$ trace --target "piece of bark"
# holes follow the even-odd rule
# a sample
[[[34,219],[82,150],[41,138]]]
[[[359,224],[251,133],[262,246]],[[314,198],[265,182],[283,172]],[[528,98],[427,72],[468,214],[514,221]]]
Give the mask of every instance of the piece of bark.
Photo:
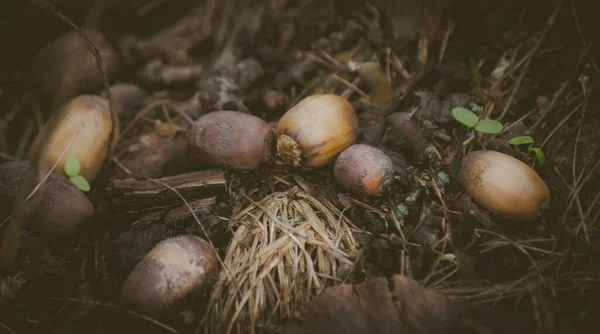
[[[188,206],[185,204],[168,212],[164,220],[164,224],[172,224],[179,220],[187,219],[193,216]],[[212,196],[214,197],[200,199],[188,203],[192,210],[195,215],[204,214],[209,212],[212,205],[216,204],[217,196]]]
[[[451,329],[458,318],[467,314],[468,310],[467,305],[458,301],[448,299],[422,287],[414,280],[408,277],[404,276],[395,275],[392,280],[391,288],[395,306],[401,322],[411,329],[416,333],[446,333]]]
[[[420,286],[418,282],[406,276],[394,275],[390,281],[382,277],[372,278],[363,283],[356,285],[345,284],[327,288],[310,302],[300,314],[300,318],[289,322],[281,332],[287,334],[321,333],[358,334],[370,333],[384,334],[399,333],[403,334],[474,333],[530,333],[534,328],[522,315],[503,313],[487,307],[473,306],[461,301],[450,299]]]
[[[170,202],[181,202],[179,196],[170,189],[161,184],[163,183],[175,189],[186,199],[203,197],[217,193],[224,190],[226,184],[225,171],[218,169],[210,169],[172,176],[157,179],[160,183],[150,180],[123,179],[119,180],[112,180],[107,190],[112,195],[114,200],[118,203],[126,203],[131,206],[134,202],[140,205],[150,205],[158,203],[164,205]]]
[[[316,334],[323,333],[409,333],[406,327],[402,325],[395,310],[388,284],[385,278],[379,277],[355,286],[347,284],[327,288],[310,302],[303,312],[301,321],[286,328],[282,333],[312,333]]]

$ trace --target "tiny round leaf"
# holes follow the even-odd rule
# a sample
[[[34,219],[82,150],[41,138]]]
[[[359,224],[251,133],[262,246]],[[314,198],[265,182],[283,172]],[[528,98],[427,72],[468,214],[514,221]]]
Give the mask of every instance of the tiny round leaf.
[[[451,112],[453,117],[459,122],[471,128],[475,126],[479,120],[479,118],[476,114],[469,110],[461,107],[454,107]]]
[[[65,162],[64,169],[66,175],[70,177],[75,176],[79,174],[81,168],[79,160],[74,156],[68,156]]]
[[[70,177],[70,181],[82,191],[86,192],[90,190],[91,189],[90,185],[86,179],[82,176],[81,175],[77,175],[77,176]]]
[[[528,136],[519,136],[513,138],[508,141],[509,144],[513,145],[532,144],[534,143],[534,139],[532,137]]]
[[[500,133],[503,129],[503,125],[497,121],[490,119],[485,119],[480,121],[479,121],[475,127],[475,130],[482,133],[495,134]]]

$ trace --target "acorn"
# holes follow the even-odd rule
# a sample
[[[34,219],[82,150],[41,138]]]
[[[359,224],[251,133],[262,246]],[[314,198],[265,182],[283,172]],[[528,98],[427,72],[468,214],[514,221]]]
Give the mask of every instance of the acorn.
[[[25,221],[25,228],[34,230],[46,235],[59,236],[70,236],[77,230],[80,225],[94,215],[94,207],[88,198],[74,185],[65,176],[58,173],[52,172],[34,196],[37,203]],[[0,164],[0,221],[4,220],[12,211],[17,197],[21,179],[29,167],[29,161],[12,161]]]
[[[322,167],[331,163],[339,153],[355,143],[359,132],[358,118],[351,104],[343,97],[332,94],[316,94],[302,100],[283,115],[280,119],[276,128],[277,142],[277,153],[288,164],[306,169],[312,169]]]
[[[72,30],[51,41],[39,50],[31,64],[30,70],[37,95],[48,102],[53,106],[59,107],[72,98],[82,93],[96,90],[102,87],[104,80],[102,74],[98,69],[96,59],[79,33]],[[104,71],[109,81],[118,74],[123,64],[116,50],[105,36],[99,31],[92,29],[86,29],[85,35],[96,47],[102,60]]]
[[[474,151],[469,153],[462,159],[457,181],[467,193],[473,198],[475,202],[495,215],[511,220],[522,222],[536,220],[547,210],[549,203],[549,190],[546,184],[536,172],[523,162],[511,156],[495,151]]]
[[[112,122],[107,100],[97,95],[81,95],[71,100],[56,111],[45,125],[51,131],[45,143],[41,143],[41,131],[32,144],[29,151],[29,160],[34,161],[43,156],[45,166],[49,169],[56,163],[74,137],[71,145],[57,166],[55,171],[65,174],[64,167],[67,157],[72,156],[77,158],[81,166],[80,175],[87,179],[91,184],[98,175],[108,152],[110,134],[112,130]],[[43,144],[44,152],[40,152],[40,144]]]
[[[386,117],[383,133],[381,140],[381,144],[387,147],[395,150],[403,154],[410,160],[414,162],[419,162],[423,161],[428,146],[424,132],[417,122],[412,117],[411,113],[405,112],[395,112]]]
[[[235,170],[251,170],[270,160],[273,156],[273,150],[275,139],[270,125],[260,118],[250,114],[236,111],[214,111],[198,118],[188,133],[188,144],[193,160],[208,166],[229,168]]]
[[[127,120],[133,118],[137,109],[144,101],[147,97],[146,91],[138,86],[130,83],[117,83],[110,86],[110,90],[113,108],[120,119]],[[104,89],[100,95],[104,98],[108,100],[107,93]]]
[[[334,166],[334,176],[337,181],[344,189],[353,193],[369,197],[374,197],[383,195],[390,187],[394,178],[394,166],[390,158],[382,151],[374,147],[363,144],[355,144],[344,150],[336,159]]]
[[[120,299],[123,304],[133,307],[149,315],[155,316],[167,312],[187,296],[209,286],[217,272],[217,255],[215,249],[206,241],[194,235],[183,235],[167,239],[157,244],[137,265],[125,281],[120,291]]]

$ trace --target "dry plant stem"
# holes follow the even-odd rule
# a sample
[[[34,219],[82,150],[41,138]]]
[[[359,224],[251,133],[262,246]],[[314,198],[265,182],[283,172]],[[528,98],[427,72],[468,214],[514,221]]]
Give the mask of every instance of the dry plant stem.
[[[78,304],[85,304],[108,308],[118,310],[124,312],[128,314],[144,320],[157,326],[169,332],[174,333],[181,333],[175,329],[152,318],[142,314],[136,312],[132,310],[126,309],[119,306],[100,302],[91,300],[79,299],[75,298],[53,297],[48,297],[47,299],[56,301],[77,303]]]
[[[8,333],[12,334],[16,334],[18,333],[14,331],[9,327],[4,324],[5,323],[0,322],[0,327],[7,331]]]
[[[502,133],[506,133],[507,132],[515,126],[519,124],[521,122],[526,119],[539,110],[540,107],[538,106],[529,111],[522,116],[520,118],[509,124],[504,127]]]
[[[453,22],[447,21],[447,26],[442,43],[438,57],[438,64],[442,63],[445,52],[450,36],[454,30],[454,26],[455,26]]]
[[[350,88],[352,90],[360,95],[360,96],[368,101],[370,101],[370,96],[368,95],[353,84],[349,82],[345,79],[341,77],[334,73],[332,76],[335,80],[339,81]]]
[[[553,12],[547,21],[545,26],[540,34],[537,39],[537,42],[528,54],[526,62],[509,97],[503,110],[501,114],[497,119],[499,121],[503,119],[507,113],[511,106],[513,100],[516,94],[519,89],[522,82],[529,67],[530,63],[534,56],[538,51],[541,45],[547,34],[553,26],[560,9],[562,6],[563,0],[558,0],[554,8]]]
[[[544,119],[551,111],[558,100],[564,93],[569,83],[568,79],[562,83],[557,91],[554,95],[550,104],[544,113],[543,113],[535,124],[531,126],[532,130],[536,128]]]
[[[327,202],[322,203],[297,186],[288,191],[273,193],[258,202],[246,197],[252,204],[231,219],[231,226],[234,230],[234,235],[228,247],[224,262],[228,264],[233,277],[229,279],[220,274],[214,287],[206,313],[198,326],[197,333],[204,324],[206,333],[255,332],[264,331],[264,326],[273,319],[289,318],[306,302],[328,285],[327,279],[337,283],[340,279],[334,277],[338,266],[344,264],[352,266],[355,262],[348,254],[355,251],[357,246],[346,218],[337,211],[329,211]]]
[[[511,246],[515,248],[521,253],[525,255],[531,262],[532,266],[540,277],[543,278],[543,274],[542,273],[537,265],[536,261],[533,258],[522,245],[520,245],[507,237],[498,233],[491,231],[482,230],[479,232],[487,233],[495,236],[500,239],[505,241]],[[486,252],[485,251],[485,250],[481,252],[482,253]]]
[[[577,12],[574,0],[572,0],[572,14],[575,21],[575,25],[577,29],[582,45],[584,46],[586,45],[591,46],[591,42],[589,45],[584,38],[582,33],[577,15]],[[590,62],[593,66],[596,71],[599,72],[599,68],[595,61],[593,57],[589,57]]]
[[[540,146],[542,149],[545,145],[560,128],[578,111],[582,108],[583,104],[581,104],[575,108],[565,117],[560,121],[557,125],[549,134],[544,140]]]
[[[569,190],[571,196],[574,192],[574,190],[577,186],[579,181],[580,180],[582,175],[581,174],[579,178],[573,178],[573,186],[571,186],[567,180],[564,177],[560,171],[557,166],[554,166],[554,170]],[[582,223],[588,215],[582,215],[581,210],[582,210],[579,198],[579,197],[578,193],[576,196],[576,200],[580,211],[580,217],[582,220]],[[579,229],[581,228],[581,222],[576,229],[575,233],[579,233]],[[566,214],[563,218],[562,223],[565,224],[566,220]],[[585,236],[587,241],[589,241],[589,238],[587,234]],[[583,232],[587,233],[587,229]],[[582,172],[583,174],[583,169]]]
[[[395,69],[403,78],[407,80],[411,78],[411,74],[406,70],[401,60],[396,54],[397,53],[393,53],[393,60],[392,65]]]
[[[134,118],[125,128],[121,133],[121,137],[125,138],[125,134],[129,133],[139,121],[145,117],[148,113],[158,107],[163,107],[168,106],[174,110],[180,115],[191,125],[195,122],[186,114],[181,110],[174,105],[171,100],[167,99],[160,99],[153,101],[142,110],[138,112]]]

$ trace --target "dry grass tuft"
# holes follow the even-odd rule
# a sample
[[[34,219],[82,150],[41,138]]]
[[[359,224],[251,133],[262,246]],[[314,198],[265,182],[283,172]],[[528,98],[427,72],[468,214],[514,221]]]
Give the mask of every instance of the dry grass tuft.
[[[257,203],[253,203],[230,221],[234,235],[228,247],[224,261],[226,269],[221,271],[214,286],[204,320],[206,333],[228,333],[232,332],[253,333],[264,330],[272,319],[288,319],[322,289],[336,282],[341,282],[353,266],[358,244],[350,230],[351,223],[330,205],[327,205],[295,186],[288,191],[272,193]]]

